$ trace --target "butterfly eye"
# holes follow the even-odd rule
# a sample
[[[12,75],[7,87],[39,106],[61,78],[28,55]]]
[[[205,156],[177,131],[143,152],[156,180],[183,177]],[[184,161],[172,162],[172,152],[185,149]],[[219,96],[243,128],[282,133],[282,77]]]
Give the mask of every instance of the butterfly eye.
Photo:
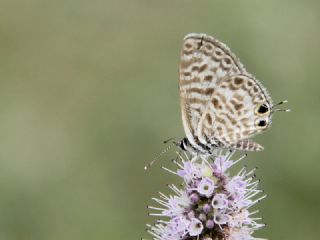
[[[256,113],[259,115],[263,115],[269,112],[269,108],[267,104],[263,104],[259,106],[258,106],[256,110]]]
[[[256,122],[256,126],[260,128],[265,128],[263,127],[267,126],[268,123],[267,120],[263,119],[258,119]]]

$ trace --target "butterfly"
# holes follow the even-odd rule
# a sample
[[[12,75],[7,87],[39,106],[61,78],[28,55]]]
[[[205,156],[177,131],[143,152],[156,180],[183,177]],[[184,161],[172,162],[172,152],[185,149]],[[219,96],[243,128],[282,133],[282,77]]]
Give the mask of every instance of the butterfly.
[[[218,148],[225,149],[249,151],[259,151],[264,150],[262,146],[249,138],[268,129],[271,125],[271,120],[274,112],[279,111],[288,111],[290,110],[275,109],[275,107],[288,101],[283,101],[274,105],[268,92],[260,82],[254,78],[253,74],[248,73],[241,62],[230,50],[225,44],[210,36],[203,34],[191,33],[184,38],[180,56],[179,81],[180,101],[183,125],[186,136],[178,144],[182,150],[200,154],[211,154],[213,150]]]

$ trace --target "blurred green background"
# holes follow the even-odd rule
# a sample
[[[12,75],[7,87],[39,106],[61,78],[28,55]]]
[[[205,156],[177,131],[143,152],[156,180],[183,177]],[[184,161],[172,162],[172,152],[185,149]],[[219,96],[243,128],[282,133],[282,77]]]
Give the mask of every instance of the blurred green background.
[[[165,147],[161,141],[172,136],[180,137],[184,136],[180,115],[178,91],[178,66],[180,46],[184,35],[190,32],[204,32],[214,36],[229,45],[240,58],[248,70],[261,80],[271,93],[274,101],[288,99],[293,112],[288,114],[280,113],[274,117],[272,129],[256,138],[265,148],[264,152],[250,154],[243,164],[260,167],[257,173],[262,180],[262,186],[269,197],[260,204],[261,214],[268,226],[256,234],[270,239],[319,239],[320,187],[319,169],[320,165],[319,125],[320,119],[320,81],[319,76],[320,4],[318,0],[305,1],[291,0],[276,1],[244,0],[203,0],[199,1],[183,0],[128,0],[124,1],[98,0],[87,1],[65,0],[0,0],[0,240],[15,240],[126,239],[137,239],[148,236],[144,231],[145,223],[153,221],[147,214],[146,205],[151,203],[150,198],[160,190],[167,193],[165,183],[179,183],[178,179],[160,170],[159,165],[171,165],[163,160],[145,173],[143,166]],[[172,152],[162,157],[167,160],[174,156]]]

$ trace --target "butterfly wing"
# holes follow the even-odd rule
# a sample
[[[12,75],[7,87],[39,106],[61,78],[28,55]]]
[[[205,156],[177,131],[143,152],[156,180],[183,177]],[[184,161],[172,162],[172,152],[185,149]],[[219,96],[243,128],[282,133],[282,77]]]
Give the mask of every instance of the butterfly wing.
[[[180,99],[183,125],[186,135],[190,143],[195,147],[199,146],[200,142],[198,132],[199,121],[208,107],[213,94],[218,90],[220,81],[227,76],[242,74],[248,74],[240,62],[227,46],[210,36],[203,34],[197,34],[193,33],[185,36],[181,52],[180,67],[179,72],[180,76],[179,81]],[[206,137],[212,137],[213,135],[209,135]]]
[[[197,134],[200,141],[204,144],[215,144],[222,147],[244,150],[253,151],[263,150],[262,146],[248,139],[268,128],[270,124],[270,110],[272,105],[271,100],[267,92],[259,82],[251,76],[241,74],[222,78],[217,84],[216,90],[212,95],[205,111],[201,117],[197,129]]]

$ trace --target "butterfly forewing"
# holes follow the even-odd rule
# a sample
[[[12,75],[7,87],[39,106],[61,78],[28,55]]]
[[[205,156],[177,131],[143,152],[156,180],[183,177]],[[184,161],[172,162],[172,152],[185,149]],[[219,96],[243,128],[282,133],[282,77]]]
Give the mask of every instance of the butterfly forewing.
[[[246,71],[241,63],[227,46],[212,37],[202,34],[190,34],[185,37],[181,51],[180,68],[180,78],[179,82],[183,125],[188,139],[192,146],[199,151],[203,150],[203,146],[209,147],[214,146],[243,149],[248,150],[259,150],[260,145],[256,145],[251,141],[242,141],[245,139],[263,130],[263,128],[256,128],[257,117],[255,113],[255,108],[261,104],[267,103],[270,106],[268,95],[261,85]]]

